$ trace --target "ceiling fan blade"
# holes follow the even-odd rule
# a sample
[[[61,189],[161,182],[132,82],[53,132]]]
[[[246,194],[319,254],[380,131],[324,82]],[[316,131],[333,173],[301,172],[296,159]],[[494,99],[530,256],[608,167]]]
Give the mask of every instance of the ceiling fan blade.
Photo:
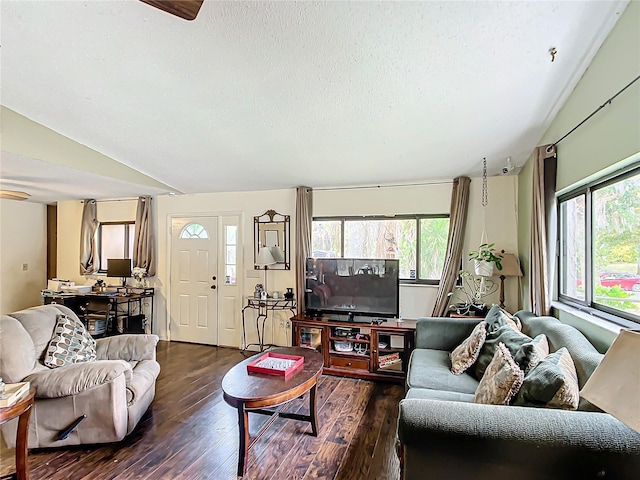
[[[204,0],[139,0],[164,11],[182,18],[186,20],[194,20],[196,17],[201,7]]]

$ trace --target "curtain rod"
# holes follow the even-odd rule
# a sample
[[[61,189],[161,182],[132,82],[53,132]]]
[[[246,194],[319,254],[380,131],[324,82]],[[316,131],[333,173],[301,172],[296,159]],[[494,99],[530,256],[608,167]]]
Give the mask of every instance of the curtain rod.
[[[133,197],[129,198],[111,199],[97,200],[93,200],[94,202],[99,203],[115,202],[128,201],[137,201],[139,197]],[[81,200],[81,203],[84,204],[85,200]],[[149,199],[152,200],[152,198]],[[145,201],[145,199],[142,200]]]
[[[610,105],[615,98],[640,79],[640,75],[639,75],[614,95],[601,105],[588,116],[567,133],[558,140],[551,145],[555,146],[557,145],[581,126],[602,109],[608,105]]]
[[[408,187],[419,186],[436,185],[453,184],[453,180],[437,181],[419,183],[405,184],[376,185],[364,186],[342,187],[334,187],[314,188],[313,191],[324,191],[347,190],[370,189],[392,188],[399,187]]]

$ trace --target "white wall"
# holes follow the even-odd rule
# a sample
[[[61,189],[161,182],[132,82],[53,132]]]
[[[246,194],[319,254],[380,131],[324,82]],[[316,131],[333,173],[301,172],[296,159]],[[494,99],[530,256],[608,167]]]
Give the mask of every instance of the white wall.
[[[452,183],[447,183],[418,186],[387,187],[370,189],[334,190],[315,190],[313,200],[313,216],[408,214],[428,214],[449,213],[450,207]],[[512,253],[516,253],[517,243],[516,201],[517,195],[517,177],[513,176],[489,177],[488,182],[489,201],[486,212],[486,229],[489,242],[494,242],[496,249]],[[483,220],[481,201],[482,178],[475,178],[471,181],[469,208],[463,255],[465,269],[472,271],[472,266],[466,259],[468,251],[477,249],[481,239]],[[437,292],[437,286],[419,285],[403,285],[400,289],[400,299],[404,318],[414,318],[431,315]],[[516,311],[518,306],[518,279],[508,278],[505,282],[505,303],[509,311]],[[491,303],[498,303],[498,292],[486,299]]]
[[[46,247],[47,243],[46,214],[46,205],[35,203],[0,199],[0,313],[9,313],[25,308],[42,304],[41,290],[46,287]],[[27,271],[23,270],[23,264],[28,264]]]

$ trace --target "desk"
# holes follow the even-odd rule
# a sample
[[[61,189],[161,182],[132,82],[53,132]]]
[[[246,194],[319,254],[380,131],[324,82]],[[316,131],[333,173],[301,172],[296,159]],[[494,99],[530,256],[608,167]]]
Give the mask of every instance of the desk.
[[[29,420],[34,401],[36,389],[32,386],[29,391],[21,399],[11,406],[0,408],[0,424],[4,423],[19,416],[15,453],[16,459],[16,472],[17,480],[28,480],[29,476],[27,456],[28,456],[28,432]]]
[[[242,350],[247,350],[249,346],[256,345],[260,347],[260,352],[264,351],[265,347],[270,347],[275,345],[264,345],[264,332],[265,324],[269,311],[276,311],[289,310],[294,316],[296,313],[296,299],[274,298],[261,299],[253,296],[246,296],[247,305],[242,310]],[[245,313],[246,309],[252,309],[257,310],[256,325],[256,329],[258,337],[258,343],[246,344],[246,336]],[[262,317],[262,325],[259,324]]]
[[[143,333],[152,331],[154,288],[127,288],[112,292],[76,294],[43,294],[44,304],[62,304],[72,309],[85,324],[92,335],[105,335],[123,333]],[[145,298],[150,300],[149,314],[145,315],[143,305]]]

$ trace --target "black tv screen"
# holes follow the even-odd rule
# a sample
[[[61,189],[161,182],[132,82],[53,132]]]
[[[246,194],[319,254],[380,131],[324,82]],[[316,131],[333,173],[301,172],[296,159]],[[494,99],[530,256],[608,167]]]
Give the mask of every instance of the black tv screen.
[[[334,319],[357,320],[356,316],[389,318],[398,317],[399,309],[399,259],[317,258],[307,258],[306,270],[305,301],[306,314],[312,316],[329,316]]]

